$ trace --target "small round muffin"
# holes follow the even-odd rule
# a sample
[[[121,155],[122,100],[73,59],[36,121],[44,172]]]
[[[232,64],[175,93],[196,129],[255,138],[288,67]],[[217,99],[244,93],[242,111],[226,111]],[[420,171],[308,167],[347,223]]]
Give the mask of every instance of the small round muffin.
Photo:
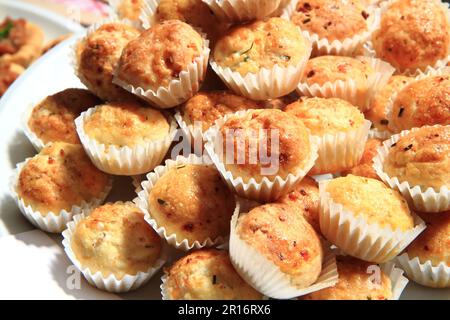
[[[98,29],[91,33],[77,44],[76,53],[77,72],[80,79],[88,88],[92,92],[105,101],[129,100],[133,96],[120,87],[112,83],[114,72],[123,49],[130,41],[138,37],[140,33],[136,28],[120,22],[112,22],[101,25]]]
[[[203,133],[212,126],[214,125],[216,120],[226,115],[239,111],[251,109],[258,109],[260,105],[256,102],[247,98],[235,95],[228,91],[214,91],[212,92],[200,92],[190,99],[181,107],[180,111],[183,118],[186,123],[201,122]]]
[[[291,21],[297,25],[303,30],[310,32],[312,34],[316,34],[321,38],[325,38],[331,42],[335,40],[341,41],[347,38],[351,38],[368,30],[367,21],[369,17],[369,13],[365,10],[365,6],[358,0],[349,1],[343,0],[301,0],[297,2],[296,9],[291,17]]]
[[[118,2],[116,9],[118,17],[121,19],[128,19],[132,21],[139,21],[140,16],[144,2],[146,0],[120,0],[114,2]]]
[[[450,46],[450,25],[447,17],[442,5],[437,1],[409,0],[399,0],[392,3],[382,15],[379,29],[374,32],[372,36],[372,43],[378,57],[383,60],[387,61],[399,71],[403,72],[409,69],[419,69],[423,70],[428,66],[434,66],[436,62],[446,57],[450,54],[449,50]]]
[[[194,60],[202,55],[204,41],[199,33],[189,25],[179,20],[167,20],[155,25],[142,33],[139,37],[129,43],[124,49],[120,58],[117,71],[117,77],[122,81],[133,86],[155,91],[161,87],[168,87],[171,81],[179,78],[179,74],[183,71],[187,71],[189,66]]]
[[[276,203],[259,206],[253,209],[246,214],[240,216],[237,223],[237,235],[251,247],[278,267],[282,273],[286,274],[290,277],[292,285],[298,288],[304,288],[309,286],[316,282],[321,272],[324,253],[322,247],[319,237],[312,227],[306,220],[297,208],[286,204]]]
[[[106,146],[114,145],[119,147],[123,147],[127,146],[131,148],[140,145],[153,141],[158,141],[164,139],[169,133],[170,127],[169,123],[165,117],[160,111],[147,107],[142,106],[141,104],[128,102],[116,102],[99,106],[84,122],[84,130],[87,136]]]
[[[87,90],[83,89],[70,88],[47,97],[36,106],[34,107],[28,120],[28,128],[45,144],[58,141],[76,144],[81,144],[75,128],[74,120],[84,111],[101,103],[97,97]]]
[[[160,22],[173,19],[185,22],[199,29],[203,32],[207,33],[208,38],[214,43],[227,29],[227,24],[219,20],[209,8],[207,4],[200,0],[160,0],[156,13],[156,21]]]
[[[3,62],[5,63],[0,63],[0,97],[4,95],[7,90],[12,84],[25,70],[21,65],[15,63]]]
[[[296,66],[305,59],[305,56],[310,54],[310,45],[298,29],[293,23],[281,18],[275,17],[261,21],[257,21],[237,26],[227,32],[217,43],[214,49],[214,61],[220,66],[224,68],[230,68],[232,71],[237,72],[244,76],[250,73],[258,73],[262,68],[271,69],[276,65],[283,67]]]
[[[179,243],[186,238],[190,244],[196,241],[201,243],[209,238],[214,241],[217,237],[225,237],[229,235],[230,221],[236,205],[233,195],[221,178],[220,174],[213,166],[186,164],[171,169],[158,179],[149,194],[149,211],[152,217],[157,223],[159,227],[164,227],[168,235],[175,234]]]
[[[368,139],[366,143],[362,157],[358,165],[348,170],[345,170],[340,174],[345,175],[349,174],[380,180],[373,166],[373,160],[377,153],[377,149],[382,146],[382,140],[378,139]]]
[[[402,137],[392,146],[383,164],[383,171],[390,177],[397,177],[400,182],[406,181],[412,186],[419,186],[425,190],[430,187],[437,191],[443,186],[450,187],[450,125],[445,126],[425,126],[413,131]]]
[[[421,127],[425,125],[433,125],[435,124],[450,125],[450,74],[445,75],[428,77],[411,83],[402,89],[397,96],[393,105],[389,124],[389,128],[395,132],[398,132],[416,127]]]
[[[30,205],[34,211],[38,211],[45,217],[50,211],[57,215],[63,210],[70,211],[73,205],[81,205],[83,201],[88,202],[98,198],[105,190],[109,182],[108,176],[99,170],[93,165],[84,151],[82,145],[71,144],[60,142],[55,142],[43,148],[41,152],[27,162],[20,172],[17,188],[17,192],[20,199],[24,201],[26,205]]]
[[[365,113],[365,117],[372,122],[374,128],[382,132],[389,131],[388,108],[390,101],[390,99],[394,94],[399,92],[403,87],[407,85],[415,79],[410,77],[399,75],[394,75],[389,79],[388,83],[375,94],[371,103],[370,109]]]
[[[223,139],[223,146],[225,165],[225,169],[231,172],[234,177],[241,177],[244,182],[253,178],[257,181],[261,181],[263,177],[273,178],[277,176],[285,178],[291,173],[295,174],[304,168],[310,161],[313,149],[308,131],[303,123],[295,117],[283,111],[275,109],[262,110],[258,109],[249,111],[243,115],[233,115],[229,117],[220,129],[220,133]],[[269,158],[270,162],[260,158],[261,156]],[[273,144],[277,144],[277,149],[272,151]],[[226,152],[232,152],[231,156]]]
[[[285,112],[291,114],[301,120],[310,131],[312,135],[321,136],[328,134],[334,135],[338,133],[354,130],[362,126],[364,122],[364,117],[357,107],[344,100],[336,98],[319,98],[315,97],[313,98],[299,99],[299,100],[289,105],[285,108]]]
[[[318,184],[313,178],[309,177],[304,177],[295,187],[291,192],[283,196],[277,200],[277,203],[283,203],[290,206],[294,206],[299,208],[302,212],[304,217],[307,221],[314,228],[316,232],[320,234],[319,208],[320,200],[320,196],[319,191]]]
[[[339,276],[338,282],[334,286],[313,292],[301,298],[303,300],[388,300],[392,298],[392,286],[390,278],[380,268],[379,279],[371,269],[375,264],[347,256],[337,256],[336,259]]]
[[[174,300],[262,300],[262,294],[258,292],[245,282],[234,269],[227,251],[212,249],[201,249],[193,252],[176,261],[166,272],[167,280],[165,288],[169,299]]]
[[[383,182],[369,178],[351,175],[345,177],[341,177],[331,180],[326,187],[326,191],[334,203],[341,204],[345,209],[350,211],[356,217],[361,217],[369,224],[377,224],[382,228],[388,227],[393,230],[407,231],[414,228],[414,221],[406,201],[398,192],[387,187]]]
[[[162,249],[162,240],[145,220],[143,214],[133,203],[109,203],[95,209],[84,219],[77,224],[71,240],[71,249],[83,268],[89,268],[92,274],[99,271],[105,279],[112,274],[119,280],[126,275],[135,275],[139,272],[147,272],[150,267],[154,266],[156,261],[160,258]]]
[[[423,264],[430,260],[433,266],[436,266],[442,262],[450,267],[450,211],[446,212],[436,213],[424,213],[420,214],[421,218],[426,222],[427,228],[407,247],[406,251],[410,259],[418,257],[420,262]]]

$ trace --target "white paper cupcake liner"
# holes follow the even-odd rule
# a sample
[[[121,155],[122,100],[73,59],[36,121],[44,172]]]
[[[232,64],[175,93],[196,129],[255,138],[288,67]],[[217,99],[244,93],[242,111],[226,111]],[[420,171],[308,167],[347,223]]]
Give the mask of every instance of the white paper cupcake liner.
[[[269,15],[277,10],[280,4],[281,0],[201,0],[209,6],[209,7],[219,19],[232,22],[246,21],[250,20],[261,19]]]
[[[72,206],[71,211],[63,210],[58,213],[50,212],[44,215],[38,211],[35,211],[30,205],[26,205],[23,199],[20,198],[17,191],[18,180],[22,169],[31,158],[27,158],[24,162],[18,164],[11,177],[10,182],[10,187],[11,195],[18,206],[22,214],[36,227],[46,232],[53,233],[60,233],[65,229],[68,222],[72,220],[73,216],[79,214],[84,210],[96,207],[103,203],[112,188],[112,177],[109,181],[104,191],[97,198],[87,202],[83,201],[81,204]]]
[[[215,239],[208,238],[202,241],[197,241],[191,242],[187,239],[184,239],[174,233],[169,234],[169,233],[164,226],[158,224],[156,220],[151,215],[149,203],[149,196],[154,186],[161,177],[172,168],[187,164],[199,164],[212,165],[210,159],[206,156],[200,157],[192,154],[188,157],[178,156],[175,160],[167,159],[165,164],[157,167],[151,172],[146,175],[146,180],[141,183],[142,190],[138,193],[138,197],[132,201],[144,212],[146,221],[151,225],[161,238],[165,239],[167,243],[176,248],[185,251],[193,249],[199,249],[205,247],[213,247],[225,243],[228,238],[220,236]]]
[[[329,181],[321,181],[319,184],[320,198],[320,226],[322,233],[327,239],[341,250],[347,254],[368,262],[383,263],[388,261],[394,258],[427,227],[421,218],[414,214],[414,228],[406,231],[397,230],[393,230],[389,227],[382,228],[376,223],[369,223],[361,216],[357,217],[342,205],[334,202],[326,190],[326,187]]]
[[[446,67],[450,60],[450,43],[447,50],[448,54],[445,58],[438,60],[434,65],[426,67],[430,67],[433,69],[440,69]],[[370,57],[377,58],[376,50],[374,50],[372,41],[369,40],[363,45],[364,55]],[[400,75],[410,76],[414,77],[424,72],[426,70],[422,70],[418,68],[416,69],[407,69],[402,72],[396,69],[396,74],[402,74]],[[429,0],[431,1],[435,1],[439,3],[446,14],[447,18],[450,24],[450,4],[439,0]],[[384,2],[380,6],[380,21],[383,14],[386,10],[388,10],[391,4],[397,0],[389,0]],[[374,32],[380,27],[379,23],[378,26],[372,31]]]
[[[242,177],[236,177],[229,171],[227,171],[224,164],[215,150],[217,138],[220,134],[220,129],[230,116],[236,115],[240,116],[252,111],[240,111],[226,116],[215,121],[215,125],[210,128],[205,134],[207,141],[204,147],[212,161],[231,190],[243,198],[264,202],[275,200],[292,189],[309,171],[313,166],[318,156],[317,150],[318,148],[318,143],[316,138],[311,136],[310,140],[311,148],[311,155],[304,167],[295,173],[291,173],[286,177],[277,176],[271,179],[264,177],[259,181],[252,178],[248,181],[244,181]]]
[[[36,105],[35,103],[29,105],[25,112],[22,120],[23,130],[24,133],[37,152],[39,152],[44,148],[45,144],[31,129],[28,124],[28,122]]]
[[[164,247],[162,249],[160,258],[145,272],[139,272],[135,275],[126,274],[122,279],[118,279],[113,273],[106,277],[98,270],[95,274],[87,267],[83,267],[80,261],[76,257],[71,246],[71,241],[77,225],[87,216],[84,212],[75,216],[73,220],[67,224],[67,229],[62,233],[63,239],[62,244],[67,255],[71,261],[83,274],[86,280],[92,285],[101,290],[117,293],[122,293],[131,291],[137,289],[148,282],[151,278],[166,262],[166,255]]]
[[[142,9],[140,16],[141,25],[142,25],[144,29],[148,29],[157,23],[155,15],[157,12],[158,7],[160,2],[160,0],[145,0]]]
[[[376,139],[385,140],[390,138],[392,134],[390,131],[384,130],[383,131],[376,128],[374,128],[370,130],[368,136],[369,139]]]
[[[302,76],[303,71],[310,56],[311,48],[308,48],[308,52],[300,62],[296,65],[291,65],[287,67],[276,65],[270,69],[262,68],[256,73],[249,73],[243,76],[238,72],[234,72],[230,68],[221,66],[211,59],[210,63],[212,68],[226,85],[237,94],[253,100],[264,100],[273,99],[287,95],[295,90]]]
[[[413,281],[418,283],[424,286],[435,288],[450,288],[450,267],[444,262],[440,262],[437,266],[432,264],[433,263],[429,260],[424,263],[421,263],[418,257],[410,258],[408,253],[404,253],[396,258],[395,263],[406,272],[407,276]]]
[[[442,186],[438,191],[430,187],[425,189],[419,186],[410,185],[407,181],[401,181],[396,177],[390,177],[383,169],[384,162],[389,153],[391,146],[404,136],[411,132],[417,131],[420,128],[412,128],[414,129],[402,131],[401,133],[392,136],[387,140],[378,149],[377,155],[374,157],[373,166],[378,176],[391,188],[399,191],[412,207],[416,210],[423,212],[440,212],[450,210],[450,189],[446,186]]]
[[[167,289],[167,283],[168,277],[165,273],[161,278],[161,283],[160,287],[162,300],[172,300],[170,297],[170,296]]]
[[[391,281],[391,286],[392,296],[390,300],[399,300],[400,297],[403,291],[409,282],[409,280],[403,275],[404,271],[400,269],[395,267],[395,263],[391,262],[387,262],[380,266],[383,272],[388,276]]]
[[[238,202],[230,223],[230,239],[229,248],[231,260],[236,270],[247,283],[260,292],[269,297],[279,299],[289,299],[300,296],[335,285],[338,279],[338,275],[335,257],[331,252],[327,253],[324,258],[321,274],[314,284],[305,288],[299,288],[291,284],[291,278],[280,270],[275,264],[262,255],[240,238],[236,231],[237,224],[240,213],[240,206]]]
[[[204,133],[203,133],[201,125],[197,126],[194,126],[190,121],[186,119],[181,115],[180,111],[176,111],[175,118],[184,136],[187,140],[189,144],[193,146],[194,146],[196,142],[197,144],[201,142],[201,147],[205,141]]]
[[[318,34],[312,33],[306,30],[302,30],[303,36],[312,43],[312,56],[334,55],[347,56],[353,56],[358,49],[367,42],[374,30],[379,27],[380,19],[380,9],[370,5],[367,9],[369,14],[367,21],[367,30],[357,34],[352,37],[346,38],[342,40],[335,40],[331,41],[326,38],[321,38]],[[295,12],[298,0],[294,0],[282,11],[281,17],[290,21],[292,16]]]
[[[170,118],[170,127],[169,132],[165,138],[157,141],[151,141],[131,147],[121,147],[114,145],[107,146],[89,137],[84,130],[85,121],[97,110],[97,106],[89,109],[81,114],[75,121],[77,133],[86,152],[96,167],[105,172],[116,175],[136,175],[146,173],[150,171],[155,167],[161,163],[170,147],[177,130],[177,126],[174,120]]]
[[[301,96],[331,98],[340,98],[349,102],[359,107],[362,112],[367,111],[370,107],[371,101],[377,91],[386,85],[394,71],[394,69],[390,64],[378,59],[358,56],[357,59],[368,62],[375,72],[367,77],[367,84],[365,88],[359,90],[355,80],[351,79],[344,81],[340,80],[333,82],[327,82],[322,85],[316,84],[309,85],[306,83],[299,83],[297,87],[297,93]]]
[[[210,52],[209,46],[209,42],[203,34],[203,46],[202,51],[198,57],[188,65],[186,70],[181,71],[179,74],[179,78],[170,81],[168,87],[160,87],[155,91],[150,89],[148,90],[140,87],[136,87],[119,78],[116,70],[113,82],[135,95],[147,101],[156,107],[163,109],[172,108],[186,101],[198,92],[204,79],[205,79]]]
[[[344,132],[340,132],[336,134],[327,134],[318,138],[319,143],[318,152],[318,157],[314,165],[309,174],[313,175],[339,172],[353,167],[357,165],[362,157],[370,128],[371,122],[365,119],[363,123],[360,127],[350,131]]]

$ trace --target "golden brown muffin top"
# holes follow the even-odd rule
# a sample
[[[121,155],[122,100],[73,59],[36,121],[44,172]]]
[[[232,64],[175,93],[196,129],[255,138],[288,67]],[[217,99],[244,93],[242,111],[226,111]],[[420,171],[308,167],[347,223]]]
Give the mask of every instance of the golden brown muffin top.
[[[36,106],[33,109],[28,121],[28,125],[32,132],[36,134],[38,138],[42,140],[44,144],[51,142],[59,141],[76,144],[80,143],[75,127],[74,121],[81,113],[89,108],[93,107],[101,102],[98,98],[87,90],[71,88],[47,97]]]
[[[377,223],[382,228],[388,227],[394,231],[399,230],[406,231],[414,228],[414,221],[407,204],[406,200],[402,197],[400,193],[387,187],[383,182],[369,178],[351,175],[344,177],[340,177],[329,181],[326,190],[334,203],[341,204],[356,217],[362,217],[369,224]]]
[[[42,149],[40,153],[28,161],[26,165],[21,170],[17,187],[17,191],[20,198],[35,211],[39,211],[44,216],[50,212],[57,214],[62,210],[70,211],[73,205],[80,205],[84,201],[88,202],[98,198],[105,189],[109,181],[108,176],[99,170],[92,164],[81,145],[70,144],[61,142],[55,142]]]
[[[389,80],[387,84],[377,92],[375,94],[371,103],[370,109],[365,113],[366,118],[371,121],[374,127],[375,128],[381,131],[388,131],[389,129],[388,110],[390,99],[394,94],[398,92],[405,86],[415,79],[410,77],[399,75],[393,75]]]
[[[147,272],[161,256],[162,240],[145,220],[142,212],[132,203],[109,203],[95,209],[76,226],[71,242],[71,247],[77,259],[81,264],[82,268],[89,268],[92,273],[101,272],[104,278],[112,274],[118,279],[122,279],[126,275],[135,275],[139,272]]]
[[[367,31],[367,21],[369,14],[365,9],[364,5],[358,0],[347,1],[345,0],[301,0],[297,3],[295,11],[291,17],[291,21],[298,25],[302,30],[306,30],[313,34],[317,34],[321,38],[325,38],[330,41],[337,40],[343,40]]]
[[[225,36],[219,39],[214,49],[214,59],[217,64],[223,67],[228,67],[233,71],[238,72],[243,76],[249,73],[257,73],[262,68],[270,69],[276,65],[283,67],[287,67],[291,65],[295,66],[309,54],[310,49],[310,45],[295,25],[291,22],[281,18],[274,17],[261,21],[257,21],[237,26],[228,31]]]
[[[15,63],[11,63],[7,62],[3,63],[0,62],[0,97],[5,93],[10,86],[25,70],[21,65]]]
[[[121,0],[117,8],[117,12],[120,19],[128,19],[134,21],[138,21],[141,13],[143,4],[144,4],[144,0]]]
[[[215,122],[217,120],[228,114],[243,110],[256,109],[260,106],[258,103],[252,100],[234,94],[228,91],[214,91],[212,92],[202,92],[198,93],[187,101],[181,108],[181,113],[186,122],[193,124],[197,121],[201,121],[202,129],[204,132],[211,127]]]
[[[301,212],[295,207],[285,204],[275,203],[271,203],[254,208],[249,212],[240,216],[238,220],[237,231],[238,236],[250,246],[273,263],[284,273],[290,276],[293,284],[299,287],[306,287],[314,283],[320,274],[323,257],[322,245],[318,236],[311,225],[306,221]]]
[[[234,269],[227,251],[212,249],[202,249],[188,254],[174,263],[166,272],[167,277],[166,288],[170,299],[177,300],[258,300],[262,299],[262,295],[245,282]]]
[[[246,182],[252,177],[259,181],[264,176],[271,177],[280,176],[284,178],[290,173],[295,174],[305,166],[311,158],[312,148],[308,131],[301,121],[288,113],[276,109],[260,110],[251,110],[243,115],[233,115],[229,117],[220,129],[220,133],[223,138],[225,168],[233,173],[235,177],[241,176]]]
[[[344,100],[336,98],[319,98],[315,97],[313,98],[300,99],[286,107],[285,111],[295,116],[303,122],[305,126],[309,129],[312,135],[322,136],[328,134],[336,134],[340,132],[347,132],[361,127],[364,122],[364,117],[357,107]]]
[[[128,99],[130,94],[118,86],[112,83],[114,71],[116,67],[123,49],[132,40],[138,37],[140,33],[136,28],[120,22],[111,22],[103,25],[91,33],[77,45],[77,55],[78,71],[84,79],[84,84],[94,93],[105,101],[110,101]]]
[[[410,259],[418,257],[421,263],[425,263],[427,261],[431,261],[432,266],[436,266],[443,261],[448,266],[450,266],[450,211],[435,213],[420,213],[421,218],[426,222],[427,228],[407,247],[406,251]]]
[[[431,187],[438,191],[443,186],[449,186],[450,176],[450,125],[445,126],[425,126],[402,137],[392,146],[383,164],[383,170],[391,177],[397,177],[400,182],[406,181],[412,186],[420,186],[425,189]]]
[[[208,238],[214,240],[220,236],[228,236],[230,220],[235,208],[234,196],[222,180],[218,171],[212,166],[188,164],[175,167],[169,170],[156,182],[149,195],[149,212],[159,225],[166,229],[168,234],[176,234],[179,242],[187,238],[190,243],[197,241],[202,242]]]
[[[407,69],[424,69],[449,55],[448,49],[450,46],[450,26],[442,5],[437,1],[409,0],[397,0],[391,4],[381,17],[380,27],[372,36],[372,40],[374,48],[378,57],[388,62],[401,72],[403,72]]]
[[[116,102],[98,106],[94,113],[85,120],[84,127],[85,133],[91,138],[102,144],[109,145],[134,147],[140,144],[144,144],[153,141],[158,141],[164,139],[169,133],[170,126],[166,118],[160,111],[147,107],[145,107],[140,104],[128,102]]]
[[[123,81],[134,86],[155,91],[160,87],[168,87],[170,81],[178,79],[181,72],[187,70],[189,65],[197,58],[201,56],[204,42],[200,34],[189,25],[179,20],[167,20],[153,26],[149,29],[143,32],[139,37],[132,41],[130,41],[123,51],[119,62],[117,75]]]
[[[361,159],[357,165],[350,169],[342,172],[342,175],[352,174],[353,175],[365,177],[380,180],[380,179],[373,167],[373,160],[377,153],[378,148],[382,146],[382,140],[378,139],[368,139],[365,145],[363,154]]]
[[[411,83],[402,89],[397,96],[393,105],[389,128],[395,132],[398,132],[416,127],[421,127],[425,125],[430,125],[439,124],[446,125],[450,124],[450,74],[445,75],[428,77]]]
[[[392,284],[390,279],[380,268],[379,273],[380,278],[376,279],[377,275],[374,270],[379,267],[371,263],[367,262],[347,256],[336,256],[339,277],[338,282],[334,286],[311,293],[301,298],[304,300],[387,300],[392,298]]]
[[[319,56],[321,57],[316,57],[309,60],[306,65],[301,82],[306,83],[309,85],[317,84],[321,86],[328,82],[345,81],[352,79],[360,86],[366,86],[367,79],[374,71],[368,62],[349,57],[337,56]]]

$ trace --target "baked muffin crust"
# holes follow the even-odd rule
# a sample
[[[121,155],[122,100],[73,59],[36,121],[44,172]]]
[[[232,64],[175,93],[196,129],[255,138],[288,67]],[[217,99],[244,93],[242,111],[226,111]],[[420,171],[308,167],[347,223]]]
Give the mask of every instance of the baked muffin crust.
[[[144,2],[144,0],[121,0],[117,8],[117,12],[120,19],[128,19],[132,21],[139,21],[140,16]]]
[[[366,143],[362,157],[358,165],[348,170],[342,171],[342,175],[352,174],[353,175],[365,177],[380,180],[373,166],[373,160],[377,153],[377,149],[382,146],[382,140],[378,139],[368,139]]]
[[[0,62],[0,97],[4,95],[7,90],[12,84],[25,70],[21,65],[14,63],[4,62]]]

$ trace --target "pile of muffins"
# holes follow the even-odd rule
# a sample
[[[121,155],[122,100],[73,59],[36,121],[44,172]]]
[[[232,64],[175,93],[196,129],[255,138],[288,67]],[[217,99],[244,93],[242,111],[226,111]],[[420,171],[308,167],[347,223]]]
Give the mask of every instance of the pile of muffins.
[[[39,228],[47,232],[62,233],[66,254],[92,285],[111,292],[127,292],[143,285],[165,265],[161,288],[162,299],[352,299],[375,300],[398,299],[409,280],[434,288],[450,288],[450,68],[450,8],[438,0],[390,0],[386,1],[342,0],[112,0],[113,13],[110,19],[92,27],[77,42],[70,57],[75,72],[87,89],[68,89],[50,96],[25,112],[24,131],[39,153],[17,166],[11,181],[11,192],[23,214]],[[103,204],[112,186],[114,175],[130,176],[137,192],[135,200]]]

